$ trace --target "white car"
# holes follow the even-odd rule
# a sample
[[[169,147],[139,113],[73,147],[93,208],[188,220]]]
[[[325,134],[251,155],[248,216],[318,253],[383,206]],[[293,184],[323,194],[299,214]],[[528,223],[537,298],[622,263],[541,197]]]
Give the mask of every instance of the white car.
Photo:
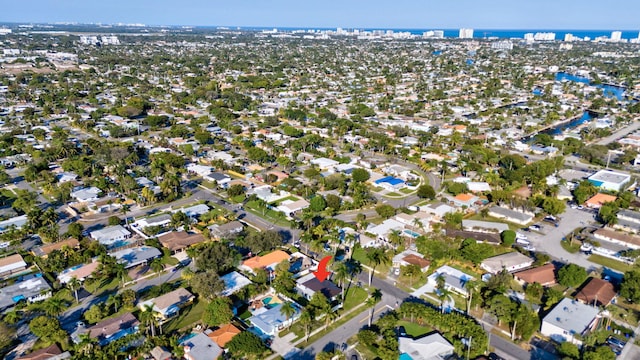
[[[529,246],[531,244],[528,240],[520,238],[518,238],[517,240],[516,238],[516,243],[522,245]]]

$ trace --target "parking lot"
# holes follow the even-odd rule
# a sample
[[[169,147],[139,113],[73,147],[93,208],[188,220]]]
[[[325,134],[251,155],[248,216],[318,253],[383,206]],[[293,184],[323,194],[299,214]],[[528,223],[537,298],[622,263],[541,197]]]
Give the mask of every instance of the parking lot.
[[[558,216],[557,227],[554,224],[544,221],[535,224],[541,226],[541,229],[537,231],[520,232],[525,234],[528,239],[538,252],[546,253],[553,258],[565,262],[570,262],[591,269],[595,265],[588,261],[586,255],[579,253],[573,254],[566,251],[561,246],[560,241],[575,229],[598,224],[594,217],[595,213],[589,209],[574,209],[568,206],[566,212]]]

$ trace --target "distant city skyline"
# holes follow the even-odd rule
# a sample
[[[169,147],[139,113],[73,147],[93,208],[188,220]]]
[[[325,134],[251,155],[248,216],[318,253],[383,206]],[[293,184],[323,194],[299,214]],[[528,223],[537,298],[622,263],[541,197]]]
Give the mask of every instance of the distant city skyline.
[[[435,29],[473,28],[484,29],[511,29],[632,30],[640,28],[636,15],[640,12],[640,2],[628,0],[615,1],[575,0],[558,1],[546,0],[531,2],[507,0],[484,1],[472,0],[445,1],[387,0],[327,0],[320,2],[281,0],[243,0],[234,2],[205,0],[188,0],[179,2],[164,0],[114,0],[99,2],[80,0],[28,0],[24,2],[7,1],[2,5],[1,22],[51,23],[60,22],[95,23],[113,24],[120,23],[142,23],[148,25],[222,26],[237,27],[362,28]]]

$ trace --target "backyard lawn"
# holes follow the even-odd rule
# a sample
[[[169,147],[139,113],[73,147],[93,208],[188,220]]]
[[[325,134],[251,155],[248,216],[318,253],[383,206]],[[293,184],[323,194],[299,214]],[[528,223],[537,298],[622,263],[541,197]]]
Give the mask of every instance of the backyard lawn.
[[[589,256],[588,260],[601,265],[608,268],[622,272],[626,272],[632,269],[632,266],[620,261],[599,255],[593,254]]]
[[[171,320],[163,326],[164,332],[168,333],[175,330],[179,330],[183,328],[192,326],[197,322],[201,320],[206,306],[206,301],[198,301],[196,300],[193,304],[181,310],[180,314]]]

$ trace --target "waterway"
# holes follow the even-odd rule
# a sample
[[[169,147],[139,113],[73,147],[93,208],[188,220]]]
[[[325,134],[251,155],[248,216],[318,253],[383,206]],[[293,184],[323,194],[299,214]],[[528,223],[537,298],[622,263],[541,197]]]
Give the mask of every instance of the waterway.
[[[625,88],[618,86],[606,84],[592,84],[589,78],[577,76],[569,73],[562,72],[558,72],[556,75],[555,80],[559,82],[564,81],[570,81],[583,83],[589,85],[594,86],[603,90],[603,95],[606,97],[614,97],[618,100],[624,100]]]
[[[588,111],[584,111],[581,117],[573,118],[575,119],[563,123],[542,131],[540,132],[542,133],[554,136],[555,135],[561,135],[564,131],[569,130],[588,122],[597,117],[596,114]]]

